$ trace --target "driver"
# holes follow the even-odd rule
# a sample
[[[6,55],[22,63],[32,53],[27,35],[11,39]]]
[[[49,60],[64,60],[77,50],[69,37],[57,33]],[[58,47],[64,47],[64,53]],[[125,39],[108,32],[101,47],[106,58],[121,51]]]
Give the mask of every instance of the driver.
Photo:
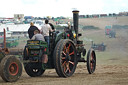
[[[42,27],[41,30],[42,35],[43,35],[45,40],[48,44],[48,49],[49,47],[49,43],[50,45],[49,41],[50,43],[49,36],[49,31],[52,32],[55,30],[52,30],[51,26],[48,24],[49,22],[46,18],[45,23]]]

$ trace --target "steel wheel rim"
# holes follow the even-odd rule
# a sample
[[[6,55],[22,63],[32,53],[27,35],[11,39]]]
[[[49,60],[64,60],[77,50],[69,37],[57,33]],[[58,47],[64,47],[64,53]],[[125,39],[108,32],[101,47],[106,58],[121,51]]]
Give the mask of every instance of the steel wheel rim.
[[[19,67],[18,67],[17,63],[13,62],[9,65],[9,71],[10,75],[14,75],[13,76],[17,75],[18,71],[19,71]]]

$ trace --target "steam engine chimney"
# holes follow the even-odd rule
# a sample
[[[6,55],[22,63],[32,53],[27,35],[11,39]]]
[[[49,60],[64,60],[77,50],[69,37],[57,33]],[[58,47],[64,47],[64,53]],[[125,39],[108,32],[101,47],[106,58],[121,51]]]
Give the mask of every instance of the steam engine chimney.
[[[79,12],[80,11],[76,10],[71,11],[73,12],[73,23],[75,32],[78,37],[78,24],[79,16]],[[76,36],[76,38],[77,38],[77,37]]]

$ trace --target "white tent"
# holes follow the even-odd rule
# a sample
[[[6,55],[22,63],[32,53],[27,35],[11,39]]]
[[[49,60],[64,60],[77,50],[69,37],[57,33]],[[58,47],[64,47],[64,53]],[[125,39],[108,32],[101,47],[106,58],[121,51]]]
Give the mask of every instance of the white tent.
[[[9,30],[9,31],[14,32],[27,32],[30,26],[30,24],[23,24],[13,25],[1,24],[0,27],[0,32],[3,32],[4,27],[7,31],[7,27]],[[41,29],[41,26],[37,24],[34,25],[38,27],[38,29]]]

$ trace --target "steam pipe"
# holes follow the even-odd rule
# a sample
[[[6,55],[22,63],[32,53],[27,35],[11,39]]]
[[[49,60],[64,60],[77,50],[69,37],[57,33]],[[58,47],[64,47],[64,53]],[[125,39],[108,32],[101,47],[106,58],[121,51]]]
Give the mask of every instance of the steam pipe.
[[[73,12],[73,22],[74,28],[76,35],[76,39],[77,41],[78,33],[78,24],[79,16],[79,12],[80,11],[76,10],[71,11]]]

